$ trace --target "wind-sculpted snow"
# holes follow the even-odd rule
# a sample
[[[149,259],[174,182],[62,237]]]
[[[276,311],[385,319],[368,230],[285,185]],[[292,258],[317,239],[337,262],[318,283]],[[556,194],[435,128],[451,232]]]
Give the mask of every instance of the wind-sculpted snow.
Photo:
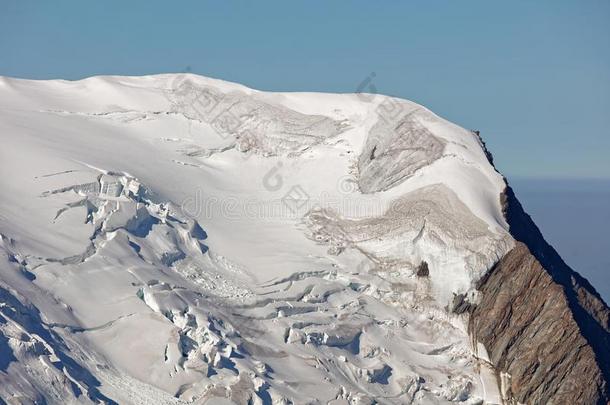
[[[323,209],[310,212],[307,222],[314,240],[329,245],[329,254],[340,254],[346,249],[359,249],[375,262],[378,271],[389,273],[397,272],[412,281],[422,263],[426,264],[434,292],[440,302],[447,301],[455,294],[464,293],[473,287],[473,281],[477,280],[513,245],[508,235],[497,235],[489,231],[486,224],[470,212],[451,190],[440,183],[412,191],[392,202],[389,209],[380,216],[361,219],[344,218],[335,212]]]
[[[163,75],[137,78],[99,77],[76,82],[0,79],[0,142],[0,163],[6,176],[0,177],[1,290],[0,351],[0,397],[7,402],[159,404],[176,403],[294,404],[307,403],[342,404],[430,404],[499,402],[500,395],[493,371],[479,347],[470,339],[463,317],[447,309],[457,296],[465,306],[478,302],[475,283],[512,245],[498,197],[505,184],[489,163],[477,135],[445,121],[413,103],[399,101],[392,120],[387,114],[390,97],[301,93],[263,93],[233,84],[191,75]]]
[[[299,154],[311,146],[325,141],[346,130],[348,126],[347,121],[337,121],[321,115],[306,115],[285,107],[260,100],[255,94],[248,95],[236,90],[225,92],[211,86],[202,86],[191,80],[179,77],[169,85],[168,97],[172,106],[172,111],[178,112],[191,119],[209,123],[219,136],[235,140],[237,148],[244,153],[250,151],[268,156],[279,154]]]
[[[358,160],[358,166],[359,176],[358,183],[361,190],[366,193],[387,190],[411,177],[417,170],[429,165],[441,157],[446,143],[437,137],[420,122],[420,110],[416,109],[395,120],[387,120],[382,114],[370,131],[363,149]]]

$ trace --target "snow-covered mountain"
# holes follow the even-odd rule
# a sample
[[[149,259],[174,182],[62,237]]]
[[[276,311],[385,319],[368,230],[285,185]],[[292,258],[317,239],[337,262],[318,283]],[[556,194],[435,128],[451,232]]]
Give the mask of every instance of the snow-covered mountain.
[[[369,94],[267,93],[193,74],[138,77],[95,77],[79,81],[32,81],[0,77],[0,345],[0,396],[6,403],[235,404],[395,404],[607,403],[609,375],[609,310],[597,293],[548,246],[497,170],[478,133],[460,128],[411,101]]]

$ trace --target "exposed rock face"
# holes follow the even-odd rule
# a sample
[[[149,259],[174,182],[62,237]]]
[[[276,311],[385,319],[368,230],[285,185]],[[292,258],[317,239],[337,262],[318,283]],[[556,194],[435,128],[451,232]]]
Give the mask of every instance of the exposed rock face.
[[[480,283],[481,301],[471,309],[470,331],[474,339],[484,344],[488,351],[490,359],[499,370],[510,375],[505,387],[508,397],[521,403],[534,404],[606,404],[608,397],[608,386],[599,357],[584,335],[575,319],[564,290],[541,265],[522,242],[513,248]]]
[[[508,185],[501,197],[511,234],[519,243],[495,265],[479,282],[477,287],[481,294],[480,302],[466,307],[470,313],[469,330],[474,340],[484,344],[495,367],[508,403],[545,404],[608,404],[610,399],[609,387],[610,375],[610,311],[594,288],[582,277],[571,269],[545,240],[537,227],[516,198]]]
[[[419,277],[428,277],[429,275],[429,269],[428,265],[426,261],[422,261],[420,265],[418,267],[416,274]]]

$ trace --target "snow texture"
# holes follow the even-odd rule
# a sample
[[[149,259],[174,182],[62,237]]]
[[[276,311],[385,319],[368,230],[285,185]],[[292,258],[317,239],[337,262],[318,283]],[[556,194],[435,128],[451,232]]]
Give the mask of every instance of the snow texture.
[[[0,398],[9,403],[234,404],[396,404],[501,403],[501,393],[488,361],[468,336],[463,318],[448,309],[456,295],[476,302],[475,282],[513,247],[499,200],[505,182],[489,163],[478,135],[448,122],[415,103],[379,95],[258,92],[236,84],[187,74],[138,77],[95,77],[79,81],[31,81],[0,77],[0,190]]]

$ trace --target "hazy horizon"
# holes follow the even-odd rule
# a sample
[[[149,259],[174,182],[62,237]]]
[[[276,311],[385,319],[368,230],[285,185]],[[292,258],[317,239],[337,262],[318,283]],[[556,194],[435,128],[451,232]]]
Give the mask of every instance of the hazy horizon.
[[[607,230],[610,226],[610,180],[564,180],[546,181],[538,179],[520,179],[512,179],[511,184],[524,208],[531,216],[545,238],[558,252],[568,265],[589,280],[606,302],[610,302],[610,247],[608,243]]]

